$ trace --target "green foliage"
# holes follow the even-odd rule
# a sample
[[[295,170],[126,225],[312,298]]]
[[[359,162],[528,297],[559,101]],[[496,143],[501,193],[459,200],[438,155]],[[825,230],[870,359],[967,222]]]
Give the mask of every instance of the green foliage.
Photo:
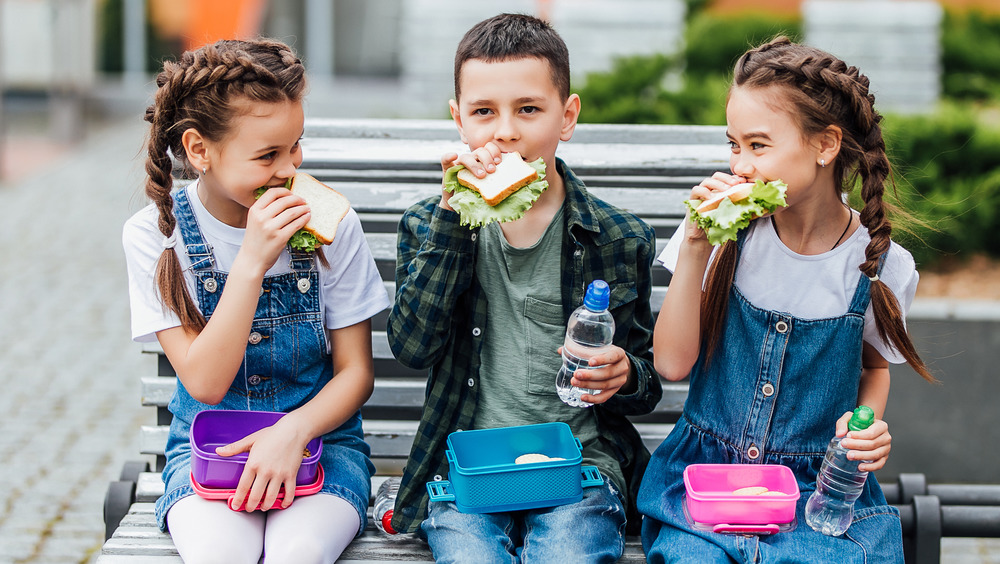
[[[943,73],[942,86],[945,96],[957,99],[972,100],[1000,100],[1000,16],[987,16],[977,12],[958,13],[947,12],[943,23],[941,40]]]
[[[768,41],[778,35],[785,35],[795,40],[799,39],[801,34],[801,23],[795,19],[784,19],[776,16],[750,13],[722,17],[709,14],[703,14],[693,19],[688,26],[685,34],[686,46],[684,55],[686,60],[686,72],[691,76],[702,76],[723,75],[731,78],[733,67],[737,59],[750,48]]]
[[[943,103],[936,113],[925,116],[890,116],[886,119],[885,132],[890,158],[894,165],[901,205],[910,213],[928,225],[914,224],[911,237],[899,237],[920,263],[930,263],[949,255],[967,255],[981,252],[1000,257],[1000,238],[996,235],[1000,227],[1000,130],[994,125],[986,125],[975,110]]]
[[[600,123],[640,123],[725,124],[724,104],[734,62],[748,47],[768,40],[777,34],[799,35],[800,24],[795,20],[748,14],[720,17],[705,13],[693,0],[689,8],[693,13],[686,29],[686,49],[677,57],[662,55],[624,57],[617,60],[611,71],[590,74],[582,87],[576,89],[583,101],[580,121]]]

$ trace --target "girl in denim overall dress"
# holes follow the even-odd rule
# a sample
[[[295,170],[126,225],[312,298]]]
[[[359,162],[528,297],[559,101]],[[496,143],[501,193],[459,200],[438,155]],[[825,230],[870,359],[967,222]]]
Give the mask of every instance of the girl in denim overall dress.
[[[681,419],[653,455],[640,487],[638,507],[643,516],[642,540],[649,562],[903,562],[899,513],[888,504],[874,475],[869,475],[847,533],[838,537],[823,536],[806,525],[803,513],[831,436],[844,436],[851,410],[860,403],[872,407],[879,419],[866,431],[852,432],[843,442],[863,470],[874,471],[885,465],[891,439],[882,417],[889,390],[888,362],[907,362],[925,378],[932,380],[905,331],[904,316],[915,292],[917,276],[910,254],[889,239],[891,230],[882,198],[890,169],[868,79],[830,54],[779,38],[744,54],[737,63],[727,105],[727,134],[731,148],[731,174],[716,173],[691,191],[691,199],[705,199],[740,182],[782,180],[787,184],[787,207],[753,222],[737,239],[714,249],[697,225],[685,221],[660,258],[674,273],[654,332],[654,358],[658,372],[670,381],[690,376],[690,391]],[[801,493],[796,509],[797,528],[769,536],[729,535],[698,530],[683,513],[683,469],[693,463],[784,464],[793,470]],[[859,214],[846,205],[844,196],[858,178],[863,206]]]
[[[341,223],[333,243],[311,251],[293,251],[285,244],[311,217],[306,202],[282,187],[302,162],[304,69],[297,56],[282,42],[258,41],[222,41],[182,55],[179,61],[165,63],[154,102],[145,115],[152,124],[148,144],[146,193],[152,203],[125,223],[123,238],[129,275],[133,338],[140,341],[157,339],[178,375],[177,390],[168,407],[173,415],[166,451],[165,492],[155,506],[160,527],[169,531],[184,562],[258,562],[264,553],[268,562],[334,562],[352,539],[364,529],[373,468],[362,432],[360,408],[371,394],[373,383],[370,317],[389,305],[356,214],[351,210]],[[190,427],[194,415],[209,408],[287,412],[277,424],[217,450],[222,456],[249,453],[232,505],[248,509],[235,512],[224,502],[202,499],[192,489]],[[322,436],[323,487],[316,495],[294,497],[297,474],[307,442]],[[199,177],[189,185],[172,191],[171,155]],[[272,506],[282,488],[286,494],[279,509],[262,511],[255,508]],[[255,199],[258,187],[271,187]]]

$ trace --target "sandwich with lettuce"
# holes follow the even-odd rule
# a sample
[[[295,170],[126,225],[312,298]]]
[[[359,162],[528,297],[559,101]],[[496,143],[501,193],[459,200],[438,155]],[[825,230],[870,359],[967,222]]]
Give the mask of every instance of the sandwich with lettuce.
[[[480,180],[462,165],[455,165],[444,173],[443,189],[452,193],[447,203],[459,214],[461,224],[474,228],[493,222],[509,222],[521,218],[548,186],[545,176],[545,165],[542,158],[528,163],[516,151],[502,154],[502,161],[496,166],[496,170]]]
[[[787,206],[785,196],[787,188],[786,184],[780,180],[765,182],[759,179],[755,182],[738,184],[705,200],[690,200],[684,201],[690,211],[690,219],[698,225],[706,234],[709,242],[715,246],[730,240],[736,240],[738,231],[747,227],[753,219],[772,213],[779,207]]]

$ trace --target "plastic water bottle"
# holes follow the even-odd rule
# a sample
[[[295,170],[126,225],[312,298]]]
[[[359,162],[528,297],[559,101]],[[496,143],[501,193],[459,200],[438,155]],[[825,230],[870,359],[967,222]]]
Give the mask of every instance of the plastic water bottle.
[[[817,478],[816,489],[810,497],[805,508],[805,518],[810,527],[816,531],[831,536],[838,536],[844,533],[850,525],[853,517],[853,506],[862,491],[868,472],[858,470],[859,461],[847,459],[848,449],[841,446],[842,437],[834,437],[829,444]],[[874,412],[868,406],[858,406],[848,424],[849,430],[856,431],[867,429],[875,420]]]
[[[588,407],[593,404],[580,400],[583,394],[593,394],[594,390],[582,389],[572,385],[571,380],[575,371],[579,369],[595,369],[601,366],[590,366],[589,361],[593,356],[607,352],[612,342],[615,329],[614,319],[608,309],[610,294],[610,286],[604,280],[594,280],[587,288],[583,305],[575,310],[569,318],[562,353],[562,365],[556,377],[556,390],[561,400],[572,407]]]
[[[379,486],[373,506],[373,515],[376,527],[384,533],[391,535],[398,534],[392,527],[391,522],[393,511],[400,483],[400,477],[389,477]]]

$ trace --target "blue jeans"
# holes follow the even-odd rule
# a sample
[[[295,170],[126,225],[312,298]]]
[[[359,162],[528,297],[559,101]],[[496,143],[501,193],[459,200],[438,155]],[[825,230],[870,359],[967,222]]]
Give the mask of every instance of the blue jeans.
[[[511,512],[482,514],[460,512],[453,502],[430,502],[428,518],[420,525],[437,563],[553,563],[585,563],[616,562],[622,555],[624,544],[625,511],[621,500],[605,476],[605,484],[584,488],[581,502],[561,506]]]

